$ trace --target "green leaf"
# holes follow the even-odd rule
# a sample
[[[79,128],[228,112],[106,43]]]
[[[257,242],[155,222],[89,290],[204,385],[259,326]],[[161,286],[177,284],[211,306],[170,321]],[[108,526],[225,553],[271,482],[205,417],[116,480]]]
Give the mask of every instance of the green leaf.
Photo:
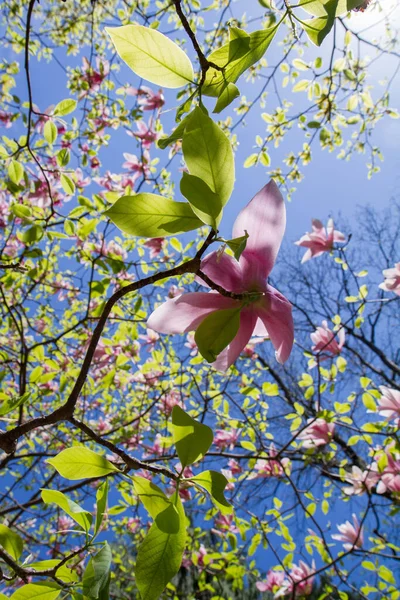
[[[46,461],[55,468],[62,477],[71,480],[78,480],[88,478],[99,477],[104,476],[110,473],[115,473],[120,471],[104,457],[97,454],[83,446],[76,446],[63,450],[55,457]]]
[[[238,260],[245,249],[246,248],[247,240],[249,236],[247,232],[248,231],[245,231],[245,235],[237,238],[234,238],[230,240],[226,240],[225,242],[228,246],[234,253],[234,256],[236,260]]]
[[[75,184],[72,180],[71,178],[64,174],[61,174],[60,180],[61,184],[62,187],[65,193],[69,195],[73,195],[75,192]]]
[[[190,115],[183,135],[182,148],[185,162],[191,174],[197,177],[207,184],[211,191],[218,195],[220,202],[220,211],[230,198],[234,186],[235,176],[234,157],[230,141],[224,133],[209,116],[204,113],[198,106]]]
[[[0,527],[0,544],[4,549],[13,559],[18,560],[22,553],[23,549],[23,542],[20,536],[5,525],[1,524]]]
[[[11,181],[16,185],[18,185],[22,179],[24,174],[24,169],[22,165],[17,161],[12,159],[8,167],[8,175]]]
[[[26,244],[33,244],[39,241],[44,236],[44,231],[42,227],[38,225],[34,225],[26,230],[17,234],[18,238]]]
[[[12,398],[0,401],[0,416],[4,416],[14,410],[25,402],[30,396],[30,391],[21,396],[17,396]]]
[[[197,218],[189,204],[176,202],[154,194],[146,193],[141,193],[134,196],[124,196],[118,200],[104,213],[125,233],[141,237],[161,237],[173,235],[193,230],[201,226],[202,222]]]
[[[168,88],[178,88],[193,82],[194,76],[192,64],[186,53],[176,44],[164,35],[157,31],[140,25],[132,24],[119,27],[105,29],[111,38],[119,56],[136,74],[153,83]]]
[[[180,184],[180,190],[182,194],[189,202],[194,212],[202,222],[212,227],[216,231],[221,218],[221,213],[222,209],[221,202],[219,195],[213,192],[207,184],[200,178],[184,172]]]
[[[51,120],[47,120],[44,126],[43,134],[45,139],[50,145],[54,144],[57,138],[58,131],[56,126]]]
[[[214,503],[223,514],[231,513],[233,509],[231,504],[226,499],[224,495],[224,491],[228,482],[225,476],[221,473],[211,470],[207,470],[189,479],[194,482],[209,492]]]
[[[103,482],[102,482],[97,490],[96,497],[96,518],[94,530],[94,536],[96,536],[99,531],[101,526],[104,519],[104,515],[107,509],[108,490],[109,488],[107,479]]]
[[[162,532],[167,533],[175,534],[179,532],[180,525],[180,521],[179,514],[176,508],[173,503],[169,502],[168,507],[157,515],[155,522],[158,527]]]
[[[157,145],[159,148],[164,149],[169,145],[178,140],[182,139],[189,117],[190,119],[190,114],[183,119],[175,129],[169,136],[165,136],[157,140]]]
[[[90,559],[83,576],[83,591],[84,595],[91,599],[98,599],[101,591],[109,585],[110,573],[112,558],[111,548],[106,541],[101,549],[101,550]]]
[[[309,38],[315,45],[320,46],[325,38],[332,29],[335,17],[337,0],[330,0],[324,5],[325,15],[315,19],[300,21]]]
[[[59,567],[56,573],[58,578],[67,583],[73,583],[79,581],[79,577],[76,571],[69,568],[64,564]],[[58,559],[48,559],[50,560],[37,561],[33,563],[26,564],[25,566],[30,569],[34,569],[38,571],[52,569],[58,565],[61,561]]]
[[[322,17],[326,15],[326,6],[330,0],[300,0],[297,4],[301,6],[305,11],[317,17]],[[335,16],[339,16],[346,13],[359,6],[363,4],[364,0],[335,0]]]
[[[161,489],[155,484],[143,477],[139,476],[133,476],[132,479],[136,494],[138,495],[144,506],[152,518],[155,519],[159,513],[168,508],[170,501]]]
[[[207,58],[211,62],[219,66],[224,68],[224,72],[216,70],[212,67],[208,69],[204,85],[202,89],[203,94],[214,97],[219,97],[228,83],[235,83],[242,73],[261,59],[269,46],[277,30],[277,26],[256,31],[249,35],[240,29],[234,28],[230,29],[230,42],[212,52]]]
[[[64,167],[67,166],[70,160],[70,153],[68,149],[67,148],[63,148],[61,149],[60,149],[56,156],[57,163],[60,167]]]
[[[138,552],[135,573],[136,581],[142,600],[158,600],[163,590],[179,570],[182,560],[186,538],[186,520],[182,504],[178,492],[171,499],[176,508],[179,518],[179,530],[175,533],[167,533],[160,530],[156,522],[152,525],[147,535],[140,546]]]
[[[18,217],[21,218],[28,218],[31,216],[31,212],[30,208],[24,205],[20,204],[12,204],[11,207],[12,212]]]
[[[213,312],[204,319],[198,327],[195,333],[195,341],[202,356],[210,363],[214,362],[219,354],[224,350],[235,337],[238,332],[240,324],[240,313],[242,306],[240,306],[230,309],[224,309]]]
[[[71,113],[75,110],[77,106],[77,101],[74,99],[70,98],[60,101],[55,107],[53,115],[56,116],[64,116]]]
[[[232,82],[228,82],[221,92],[219,96],[216,104],[214,108],[213,113],[218,114],[233,102],[236,98],[240,96],[240,92],[236,85]]]
[[[47,504],[54,504],[59,507],[87,532],[89,531],[92,521],[92,515],[60,491],[44,489],[41,492],[42,499]]]
[[[25,585],[12,594],[11,600],[55,600],[60,595],[61,591],[56,584],[53,584],[49,582],[44,582],[42,583],[32,583]]]
[[[182,467],[192,464],[205,456],[211,445],[213,440],[213,432],[206,424],[199,423],[191,417],[182,409],[176,404],[172,411],[172,429],[174,442]]]

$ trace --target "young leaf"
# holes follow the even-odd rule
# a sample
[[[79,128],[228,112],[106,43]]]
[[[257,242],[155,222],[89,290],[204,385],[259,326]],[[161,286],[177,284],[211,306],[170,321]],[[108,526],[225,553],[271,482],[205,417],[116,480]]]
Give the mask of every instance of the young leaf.
[[[97,454],[83,446],[75,446],[62,451],[55,457],[46,461],[55,468],[62,477],[71,480],[78,480],[87,478],[100,477],[115,472],[120,472],[115,466],[104,457]]]
[[[189,202],[195,214],[206,224],[217,230],[221,217],[222,206],[219,195],[213,192],[207,184],[200,178],[184,172],[180,184],[180,190],[182,194]]]
[[[32,213],[30,208],[24,205],[15,203],[15,204],[11,205],[11,210],[15,215],[16,216],[20,218],[28,218],[30,217]]]
[[[321,17],[309,20],[301,21],[301,23],[309,38],[315,45],[320,46],[333,27],[336,10],[337,0],[330,0],[324,5],[325,15],[321,16]]]
[[[63,148],[57,153],[56,157],[57,163],[60,167],[64,167],[67,166],[70,160],[70,153],[68,149],[67,148]]]
[[[44,126],[43,134],[45,139],[48,143],[48,144],[53,145],[55,142],[57,138],[58,131],[56,126],[51,120],[47,120]]]
[[[235,178],[234,157],[230,141],[224,133],[202,109],[198,106],[191,114],[188,120],[183,137],[182,148],[185,162],[191,174],[199,178],[207,184],[211,191],[218,195],[221,208],[226,204],[230,197],[233,189]]]
[[[19,397],[18,396],[8,399],[0,401],[0,416],[3,416],[9,413],[18,407],[26,401],[30,396],[30,392],[28,392]]]
[[[4,549],[13,559],[18,560],[22,553],[23,549],[23,542],[20,536],[5,525],[0,524],[0,544]]]
[[[158,514],[155,520],[155,522],[158,527],[162,532],[167,533],[175,534],[179,532],[180,525],[180,521],[179,514],[176,508],[172,502],[169,502],[168,507]]]
[[[12,160],[9,165],[8,168],[8,175],[12,183],[16,185],[18,185],[23,177],[24,173],[24,169],[22,165],[17,161],[16,160]]]
[[[90,559],[83,576],[83,591],[84,595],[91,599],[98,599],[101,591],[108,586],[109,582],[112,558],[111,549],[108,543],[106,541],[99,552],[90,558]]]
[[[111,38],[119,56],[136,74],[153,83],[168,88],[178,88],[193,82],[194,78],[193,66],[187,54],[176,44],[160,32],[140,25],[132,24],[119,27],[109,27],[105,29]]]
[[[97,490],[96,497],[96,516],[94,532],[95,537],[99,531],[104,518],[104,515],[107,509],[108,489],[108,481],[107,479],[103,482],[102,482]]]
[[[13,593],[10,600],[56,600],[61,593],[61,591],[56,584],[49,582],[30,583],[23,586]]]
[[[245,249],[246,248],[247,240],[249,236],[247,232],[248,231],[245,231],[245,235],[237,238],[234,238],[230,240],[225,240],[225,242],[228,246],[234,253],[234,256],[236,260],[238,260]]]
[[[330,0],[301,0],[298,3],[305,11],[314,16],[318,17],[322,17],[326,16],[326,12],[325,8],[326,4],[328,4]],[[335,0],[335,16],[339,16],[346,13],[363,4],[364,0]]]
[[[223,514],[231,513],[233,509],[231,504],[226,499],[224,495],[224,491],[228,482],[225,476],[221,473],[209,470],[201,473],[191,478],[190,479],[209,492],[214,503]]]
[[[169,582],[176,574],[180,568],[185,547],[186,535],[186,520],[182,504],[177,492],[171,499],[176,508],[179,518],[179,530],[175,533],[168,533],[161,531],[156,522],[152,525],[147,535],[140,546],[138,552],[135,573],[136,581],[142,600],[158,600],[162,592]]]
[[[57,104],[54,110],[53,115],[56,116],[64,116],[68,114],[69,114],[75,110],[77,105],[77,101],[75,99],[69,98],[61,101]]]
[[[65,193],[69,195],[73,195],[75,192],[75,184],[72,180],[71,178],[64,174],[61,174],[60,180],[61,184],[62,187]]]
[[[189,204],[176,202],[154,194],[146,193],[141,193],[135,196],[124,196],[118,200],[104,213],[125,233],[141,237],[161,237],[173,235],[193,230],[201,226],[201,222],[194,213]]]
[[[201,323],[198,327],[195,333],[195,341],[202,356],[210,363],[214,362],[219,354],[224,350],[235,337],[238,332],[240,324],[240,316],[241,306],[230,309],[217,310],[208,315]]]
[[[92,521],[92,515],[60,491],[43,489],[41,492],[42,499],[47,504],[54,504],[58,506],[87,532],[89,531]]]
[[[232,28],[230,32],[230,42],[214,51],[207,57],[209,61],[221,67],[224,67],[224,71],[219,71],[213,68],[208,69],[204,85],[202,89],[203,94],[214,97],[219,97],[221,93],[228,83],[235,83],[242,73],[261,59],[268,48],[277,30],[277,25],[266,29],[255,31],[249,35],[245,32],[236,28]]]
[[[214,108],[213,113],[218,114],[228,106],[239,96],[240,96],[240,92],[236,85],[232,82],[228,82],[221,92],[219,96],[216,104]]]
[[[213,432],[208,426],[197,422],[178,406],[173,407],[172,416],[172,426],[173,438],[182,467],[192,464],[201,458],[205,456],[213,441]]]

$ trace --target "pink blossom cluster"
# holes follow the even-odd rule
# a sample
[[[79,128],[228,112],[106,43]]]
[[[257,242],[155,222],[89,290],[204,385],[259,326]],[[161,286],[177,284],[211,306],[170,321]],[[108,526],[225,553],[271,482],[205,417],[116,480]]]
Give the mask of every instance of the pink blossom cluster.
[[[160,110],[165,103],[163,92],[160,88],[158,92],[155,92],[147,86],[142,86],[138,89],[137,89],[130,86],[126,89],[126,93],[131,96],[137,96],[138,102],[139,107],[143,110]]]
[[[360,525],[358,521],[357,516],[353,513],[353,525],[350,521],[346,521],[346,522],[337,526],[340,533],[332,535],[333,539],[343,542],[343,546],[345,550],[349,551],[355,548],[361,548],[364,542],[364,538],[363,529]]]
[[[311,449],[328,444],[332,439],[334,433],[335,427],[334,423],[328,422],[322,418],[318,418],[316,419],[311,419],[309,425],[297,436],[297,440],[301,441],[304,448]]]
[[[262,458],[257,460],[254,466],[254,472],[250,475],[249,479],[276,477],[281,477],[285,475],[285,470],[290,466],[290,459],[286,458],[278,459],[276,457],[278,453],[274,444],[272,442],[269,449],[269,457],[264,459]]]
[[[287,576],[281,571],[270,570],[265,580],[257,582],[256,586],[259,591],[264,592],[268,591],[274,593],[274,598],[278,598],[291,595],[290,597],[301,598],[311,594],[314,580],[315,566],[315,562],[310,568],[304,561],[299,561],[298,565],[294,564]]]

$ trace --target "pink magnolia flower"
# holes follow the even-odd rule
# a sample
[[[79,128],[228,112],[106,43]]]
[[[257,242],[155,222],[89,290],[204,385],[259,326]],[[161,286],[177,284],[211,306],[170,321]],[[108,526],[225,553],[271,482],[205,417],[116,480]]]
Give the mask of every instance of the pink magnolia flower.
[[[285,577],[284,572],[280,571],[275,571],[271,570],[267,572],[266,580],[257,582],[256,585],[257,589],[261,592],[265,592],[267,591],[274,592],[278,592],[284,582]]]
[[[150,258],[152,259],[158,256],[162,251],[165,244],[165,239],[161,237],[159,238],[153,238],[146,241],[143,245],[147,247],[150,251]]]
[[[400,456],[398,453],[394,458],[390,452],[386,452],[387,460],[387,464],[382,473],[381,474],[381,479],[377,486],[377,493],[384,493],[388,491],[395,493],[400,493]]]
[[[353,514],[353,521],[354,525],[347,521],[342,524],[337,526],[340,533],[332,535],[333,539],[343,542],[343,546],[345,550],[351,550],[354,548],[361,548],[363,544],[363,529],[360,525],[355,514]]]
[[[241,532],[236,525],[234,515],[232,514],[226,515],[220,514],[215,520],[215,524],[216,528],[225,532],[230,532],[235,534]]]
[[[153,110],[160,109],[165,103],[164,96],[161,89],[156,93],[150,88],[146,86],[141,86],[136,92],[138,99],[138,103],[142,110]]]
[[[215,445],[222,450],[224,450],[228,447],[231,449],[233,449],[239,437],[239,432],[237,429],[225,430],[219,429],[215,431],[214,442]]]
[[[274,265],[284,232],[286,219],[284,200],[275,182],[271,180],[251,201],[241,212],[235,222],[232,238],[242,236],[246,230],[249,236],[245,250],[238,261],[225,253],[214,252],[208,255],[201,263],[201,270],[215,283],[221,286],[226,290],[237,293],[255,293],[255,296],[243,301],[229,298],[213,291],[188,293],[167,301],[153,312],[148,321],[148,326],[161,333],[185,333],[195,330],[210,313],[223,309],[241,308],[239,330],[232,342],[219,355],[213,365],[218,370],[225,371],[233,364],[249,341],[252,335],[269,336],[276,351],[276,359],[283,364],[289,357],[294,342],[294,331],[291,304],[281,293],[265,282]]]
[[[232,474],[232,475],[236,475],[242,473],[242,468],[238,461],[234,459],[229,459],[228,464],[230,470]]]
[[[142,120],[137,122],[138,131],[132,132],[128,131],[127,134],[137,138],[141,141],[144,148],[149,149],[154,142],[158,139],[158,134],[152,128],[152,124],[147,125]]]
[[[291,594],[296,598],[306,596],[311,594],[314,580],[315,564],[313,560],[312,567],[310,567],[302,561],[299,561],[299,564],[293,566],[289,574],[289,579],[285,580],[280,590],[275,594],[275,598]]]
[[[318,353],[329,354],[333,356],[340,354],[345,342],[345,332],[343,326],[338,333],[338,341],[336,340],[334,332],[329,329],[327,321],[322,321],[322,327],[317,327],[315,332],[309,335],[314,345],[312,349],[314,353]],[[322,360],[328,358],[327,356],[320,359]]]
[[[191,356],[196,356],[198,353],[198,348],[194,338],[194,334],[191,332],[187,334],[186,340],[188,341],[183,345],[191,350],[190,355]]]
[[[384,291],[393,292],[398,295],[400,295],[400,262],[395,264],[393,268],[383,270],[383,274],[385,278],[385,281],[379,285],[379,288],[383,289]]]
[[[380,478],[377,468],[376,463],[370,467],[363,471],[357,466],[352,466],[352,472],[345,478],[347,482],[351,483],[352,485],[343,488],[343,493],[347,495],[362,495],[366,490],[370,491],[378,482]]]
[[[296,245],[308,248],[301,261],[303,263],[326,252],[330,252],[333,248],[334,242],[338,242],[343,243],[346,238],[342,233],[334,229],[334,224],[332,219],[329,219],[326,230],[319,219],[312,219],[312,232],[308,232],[297,241],[295,243]]]
[[[124,153],[123,155],[126,160],[123,164],[123,167],[131,171],[131,177],[134,182],[142,175],[143,177],[148,178],[150,174],[150,170],[149,166],[150,160],[150,155],[148,150],[144,150],[143,153],[142,160],[139,160],[137,156],[129,153]]]
[[[144,341],[143,345],[148,347],[148,351],[154,350],[153,349],[160,337],[158,333],[149,328],[147,328],[147,330],[146,334],[140,334],[138,337]]]
[[[329,423],[322,418],[318,418],[312,421],[309,426],[300,433],[297,437],[297,439],[302,441],[303,448],[309,449],[328,444],[331,440],[334,432],[335,426],[332,422]]]
[[[400,391],[389,388],[385,386],[380,386],[380,388],[382,395],[378,402],[378,412],[388,420],[395,419],[400,419]]]

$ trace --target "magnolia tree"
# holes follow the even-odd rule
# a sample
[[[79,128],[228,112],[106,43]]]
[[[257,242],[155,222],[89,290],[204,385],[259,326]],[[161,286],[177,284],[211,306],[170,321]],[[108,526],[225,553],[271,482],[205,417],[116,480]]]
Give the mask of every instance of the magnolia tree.
[[[318,145],[343,159],[365,152],[370,177],[379,170],[380,150],[373,144],[375,126],[381,119],[398,117],[388,100],[399,66],[394,14],[397,3],[359,0],[260,1],[249,6],[223,0],[204,6],[200,1],[4,1],[2,30],[6,57],[1,62],[0,292],[1,296],[0,355],[0,463],[2,478],[0,513],[0,597],[16,600],[169,599],[320,598],[399,598],[397,513],[400,494],[400,386],[399,382],[400,208],[394,201],[386,212],[363,208],[355,225],[315,219],[300,240],[285,240],[285,197],[289,199]],[[231,236],[222,237],[223,214],[235,188],[248,175],[237,158],[239,143],[248,135],[242,127],[260,112],[263,123],[243,167],[265,169],[264,185],[253,198],[242,198]],[[368,69],[383,57],[386,80],[374,91],[368,81]],[[371,14],[383,35],[359,24]],[[270,90],[276,94],[276,108],[265,100]],[[273,165],[274,147],[284,156]]]

